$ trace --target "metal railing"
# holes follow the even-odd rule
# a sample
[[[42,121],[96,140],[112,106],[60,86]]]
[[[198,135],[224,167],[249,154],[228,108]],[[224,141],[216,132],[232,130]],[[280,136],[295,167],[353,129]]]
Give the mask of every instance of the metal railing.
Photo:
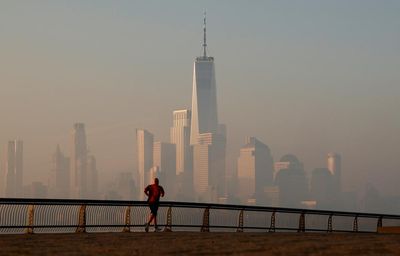
[[[376,232],[379,227],[386,226],[400,226],[400,215],[375,214],[371,213],[332,211],[254,206],[161,201],[159,210],[158,217],[159,226],[164,228],[164,231],[195,231],[208,232],[212,231],[231,232],[244,232],[248,231],[257,232]],[[0,199],[0,234],[19,233],[112,232],[143,232],[150,211],[145,201],[84,200],[54,199]]]

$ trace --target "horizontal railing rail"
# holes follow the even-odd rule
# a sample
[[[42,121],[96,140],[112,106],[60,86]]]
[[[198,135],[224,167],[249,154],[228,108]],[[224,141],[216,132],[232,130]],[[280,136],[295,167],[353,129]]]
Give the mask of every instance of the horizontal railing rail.
[[[217,231],[235,231],[239,232],[250,231],[258,232],[263,231],[273,232],[278,231],[317,232],[376,232],[378,228],[384,225],[395,225],[400,226],[400,215],[324,210],[255,206],[224,204],[161,201],[158,218],[159,226],[164,227],[164,231],[198,231],[207,232],[211,229]],[[0,234],[11,233],[70,232],[103,232],[120,231],[129,232],[143,231],[150,211],[145,201],[99,200],[51,199],[0,198]]]

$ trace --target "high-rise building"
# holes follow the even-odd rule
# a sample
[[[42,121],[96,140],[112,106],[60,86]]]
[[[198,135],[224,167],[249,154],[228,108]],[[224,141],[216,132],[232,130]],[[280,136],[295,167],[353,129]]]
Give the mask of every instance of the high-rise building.
[[[173,126],[170,130],[170,137],[171,143],[176,144],[176,179],[177,195],[180,200],[188,200],[192,199],[193,191],[193,155],[192,148],[190,144],[190,135],[191,115],[191,111],[187,109],[173,111]]]
[[[303,165],[295,155],[287,154],[280,159],[280,162],[288,162],[287,168],[279,170],[275,178],[275,183],[279,188],[279,198],[281,207],[300,207],[302,201],[306,200],[308,196],[308,185]]]
[[[195,193],[201,200],[210,201],[217,201],[219,197],[226,197],[225,184],[225,151],[226,141],[225,136],[215,133],[204,133],[199,135],[198,144],[193,145],[194,158],[193,163],[193,180]]]
[[[164,184],[164,188],[166,195],[168,199],[175,199],[176,189],[176,148],[175,144],[168,143],[162,142],[155,142],[153,146],[153,167],[157,167],[161,177],[159,177],[161,184]]]
[[[52,166],[50,175],[49,186],[49,196],[53,198],[69,198],[70,182],[70,159],[63,154],[60,149],[59,145],[58,145],[55,152],[52,157]]]
[[[339,154],[335,153],[329,153],[327,157],[327,167],[333,176],[334,182],[333,181],[335,191],[337,192],[341,192],[341,157]]]
[[[88,174],[88,185],[87,183],[88,188],[88,192],[89,198],[94,199],[98,198],[98,173],[96,159],[93,155],[90,155],[88,158],[87,168]]]
[[[326,168],[317,168],[312,171],[311,183],[310,190],[311,198],[317,202],[317,207],[321,209],[326,209],[333,206],[333,199],[337,196],[333,189],[333,176],[330,171]]]
[[[150,170],[153,166],[153,148],[154,138],[153,134],[144,129],[136,129],[137,147],[137,152],[138,156],[137,160],[138,164],[138,170],[139,178],[138,183],[139,195],[139,199],[144,200],[144,190],[149,180],[149,176]]]
[[[15,140],[13,141],[9,141],[7,145],[6,168],[6,176],[5,193],[5,197],[23,197],[23,142],[19,140]]]
[[[193,179],[195,192],[199,199],[209,201],[218,201],[226,196],[225,152],[226,142],[226,127],[219,125],[218,121],[216,87],[214,58],[207,55],[206,30],[206,19],[204,16],[203,39],[203,55],[195,59],[193,74],[192,109],[190,144],[193,145]]]
[[[275,180],[277,174],[280,170],[287,169],[304,169],[303,163],[299,162],[295,156],[290,154],[288,154],[283,157],[282,157],[280,161],[274,163],[274,172],[273,179]]]
[[[85,127],[83,123],[77,123],[73,125],[72,140],[72,145],[71,168],[71,198],[77,198],[84,199],[89,197],[87,187],[88,182],[87,167],[87,152],[88,154]]]
[[[207,55],[206,30],[206,19],[204,16],[204,23],[203,56],[197,57],[194,63],[193,78],[192,103],[192,108],[191,131],[190,142],[192,145],[197,144],[199,135],[203,133],[216,133],[218,128],[217,102],[216,91],[215,69],[214,66],[214,58]]]
[[[246,137],[246,143],[240,150],[240,155],[238,159],[238,172],[239,192],[239,196],[243,202],[250,198],[255,198],[257,203],[257,204],[264,203],[266,198],[264,191],[267,186],[271,186],[273,182],[272,175],[273,177],[273,161],[269,147],[254,137]]]
[[[170,130],[170,137],[171,143],[176,145],[176,174],[179,175],[185,172],[190,172],[192,168],[192,159],[190,143],[190,129],[191,115],[191,111],[187,109],[179,110],[173,111],[173,126]]]

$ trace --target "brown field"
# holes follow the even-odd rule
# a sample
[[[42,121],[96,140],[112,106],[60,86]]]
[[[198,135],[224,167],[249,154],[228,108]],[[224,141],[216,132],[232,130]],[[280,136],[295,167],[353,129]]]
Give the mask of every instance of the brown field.
[[[0,235],[0,255],[400,255],[400,234],[364,234],[290,233],[206,233],[183,232],[162,232],[158,233],[99,233],[65,234],[2,235]]]

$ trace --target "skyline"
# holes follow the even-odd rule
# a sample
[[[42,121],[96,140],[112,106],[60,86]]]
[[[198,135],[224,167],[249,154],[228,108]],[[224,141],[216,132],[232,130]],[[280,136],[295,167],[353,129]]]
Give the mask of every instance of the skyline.
[[[391,56],[383,55],[372,56],[376,47],[365,45],[359,49],[345,41],[320,42],[309,39],[312,46],[321,46],[313,51],[303,44],[295,51],[296,46],[288,44],[290,40],[283,40],[283,47],[295,56],[284,59],[265,58],[259,67],[247,59],[254,58],[258,64],[263,56],[279,56],[274,43],[269,47],[261,47],[261,43],[246,38],[246,32],[258,39],[259,35],[236,27],[244,37],[228,33],[235,26],[227,26],[227,31],[220,29],[225,16],[208,7],[211,53],[216,56],[219,111],[218,116],[228,127],[228,163],[236,161],[244,136],[256,136],[269,146],[275,161],[287,153],[293,153],[305,163],[308,172],[317,167],[324,167],[325,155],[334,150],[343,156],[343,182],[346,189],[351,184],[360,184],[363,189],[367,178],[383,192],[390,194],[396,192],[396,184],[399,177],[395,156],[399,153],[399,135],[400,121],[396,112],[399,107],[399,75],[390,72],[399,62],[399,50]],[[18,72],[12,72],[12,51],[6,54],[6,61],[0,61],[0,67],[6,67],[0,82],[5,93],[0,100],[4,128],[0,134],[0,145],[16,137],[24,141],[24,176],[33,181],[47,176],[50,169],[50,157],[57,143],[70,156],[69,132],[72,123],[83,121],[87,126],[88,143],[97,159],[99,172],[103,174],[135,169],[135,128],[144,127],[156,135],[156,141],[168,141],[172,110],[188,108],[190,104],[191,78],[190,65],[200,45],[192,42],[201,40],[200,8],[192,24],[184,26],[186,32],[194,28],[188,36],[184,32],[180,36],[189,46],[167,44],[165,48],[158,48],[146,59],[145,67],[161,73],[162,80],[151,75],[144,77],[129,65],[120,70],[127,77],[121,78],[116,70],[103,63],[104,67],[92,66],[79,70],[71,65],[81,59],[77,55],[63,58],[68,62],[50,69],[51,61],[40,67],[33,67],[32,74],[26,72],[29,66],[19,67],[26,76],[17,77]],[[222,47],[228,36],[239,40],[232,40],[230,49],[240,46],[253,46],[253,50],[247,48],[242,52],[234,52],[241,63],[236,63]],[[121,55],[127,48],[121,50],[108,48],[106,43],[101,46],[110,51],[104,54],[112,60],[122,59],[117,65],[120,69],[127,58]],[[348,50],[343,52],[330,50],[339,55],[338,60],[332,59],[315,56],[330,46]],[[32,44],[31,49],[24,48],[28,60],[44,60],[35,55],[40,47]],[[22,100],[10,116],[5,115],[9,102],[7,98]],[[119,152],[111,154],[106,145],[120,145]],[[178,35],[181,31],[167,22],[164,26]],[[385,71],[379,68],[379,62],[369,64],[368,59],[384,61]],[[64,82],[54,79],[64,71],[63,67],[67,69]],[[88,45],[71,44],[72,49],[85,50]],[[358,61],[368,61],[361,67],[351,66],[357,62],[357,57],[362,57]],[[254,84],[244,90],[241,86],[246,79]],[[47,81],[45,68],[56,72]],[[110,100],[120,105],[114,108],[103,101]],[[40,141],[45,141],[41,153],[36,149]],[[174,96],[169,92],[171,87],[180,93]],[[146,106],[144,116],[136,113],[143,110],[140,105]],[[162,49],[171,49],[175,50],[158,55]],[[69,49],[59,41],[58,49]],[[153,89],[147,88],[149,84],[161,84]],[[142,82],[134,83],[135,76],[142,78]],[[96,74],[100,77],[102,81],[92,80]],[[87,57],[94,56],[98,50],[93,50]],[[171,100],[161,102],[166,94]],[[270,41],[277,43],[276,39],[271,34]],[[329,67],[335,67],[337,72],[329,71]],[[388,49],[380,49],[381,53],[387,53]],[[355,55],[344,56],[354,50]],[[243,100],[244,104],[236,104],[239,99]],[[166,74],[167,85],[163,86],[164,79]],[[382,143],[386,150],[376,146]],[[400,39],[393,34],[395,43]],[[88,43],[96,38],[87,37]],[[162,45],[166,42],[158,40],[157,44]],[[295,66],[303,61],[305,66]],[[239,107],[241,115],[235,116]],[[318,32],[310,38],[318,38]],[[398,46],[393,45],[391,49],[397,50]],[[74,11],[85,13],[86,9]],[[167,66],[176,61],[176,66]],[[379,83],[381,90],[374,88]],[[327,118],[326,113],[335,114]],[[257,58],[257,51],[263,55]],[[159,62],[153,62],[156,55]],[[74,81],[70,87],[65,84]],[[139,96],[131,89],[137,89]],[[189,48],[192,54],[186,55]],[[338,79],[335,74],[344,76]],[[175,18],[167,21],[174,23]],[[356,56],[364,51],[365,55]],[[128,21],[132,17],[124,16]],[[182,50],[182,54],[173,54]],[[293,60],[293,64],[284,61]],[[323,70],[319,73],[319,64]],[[339,86],[334,82],[343,82]],[[83,71],[90,71],[84,76]],[[56,60],[48,56],[48,60]]]

